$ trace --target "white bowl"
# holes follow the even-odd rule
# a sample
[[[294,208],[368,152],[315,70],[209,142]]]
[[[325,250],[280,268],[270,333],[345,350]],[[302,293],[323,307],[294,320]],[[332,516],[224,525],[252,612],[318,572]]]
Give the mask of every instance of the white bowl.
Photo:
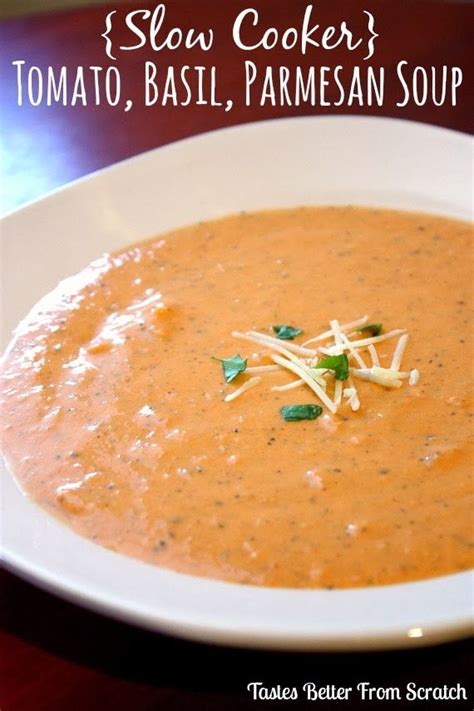
[[[470,218],[472,205],[471,143],[468,136],[425,125],[389,119],[354,117],[312,117],[256,123],[210,133],[146,153],[80,180],[4,218],[1,225],[3,260],[3,344],[7,343],[13,327],[35,301],[59,281],[101,254],[170,228],[240,210],[310,204],[361,204],[413,209]],[[2,553],[5,565],[35,583],[86,606],[147,627],[196,639],[244,646],[289,649],[351,649],[390,648],[433,643],[466,635],[470,627],[472,579],[468,572],[412,583],[341,591],[272,589],[232,584],[180,574],[113,553],[78,536],[25,497],[4,467],[1,472]]]

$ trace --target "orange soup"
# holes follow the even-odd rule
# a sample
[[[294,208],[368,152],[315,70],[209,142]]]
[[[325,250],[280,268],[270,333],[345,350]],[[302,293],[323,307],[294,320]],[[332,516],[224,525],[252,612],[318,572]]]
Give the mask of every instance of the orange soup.
[[[471,529],[472,405],[469,390],[471,366],[472,229],[467,223],[428,215],[349,207],[306,208],[236,215],[180,229],[101,258],[46,296],[20,325],[1,365],[3,448],[8,465],[28,495],[83,536],[120,553],[189,574],[265,586],[342,588],[404,582],[461,571],[473,563]]]

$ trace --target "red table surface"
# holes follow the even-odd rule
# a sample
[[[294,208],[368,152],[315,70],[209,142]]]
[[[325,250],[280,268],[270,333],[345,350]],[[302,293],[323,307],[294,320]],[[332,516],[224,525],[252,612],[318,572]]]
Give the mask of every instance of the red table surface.
[[[166,26],[214,28],[216,37],[212,55],[193,50],[157,53],[144,49],[122,54],[117,64],[134,107],[127,113],[105,106],[69,107],[55,106],[21,107],[16,106],[16,79],[11,62],[18,59],[40,67],[108,66],[101,37],[106,11],[116,7],[120,19],[131,4],[44,15],[5,22],[1,27],[0,85],[1,105],[1,177],[2,210],[6,211],[80,176],[146,150],[200,132],[244,122],[298,114],[351,113],[394,116],[469,131],[473,129],[472,72],[472,29],[474,17],[473,4],[456,2],[372,0],[371,4],[361,0],[321,1],[315,4],[315,16],[322,26],[346,19],[351,27],[362,27],[363,8],[374,12],[379,37],[371,64],[393,71],[398,60],[405,59],[413,66],[460,66],[465,75],[456,106],[394,107],[401,94],[398,82],[388,82],[384,107],[328,108],[243,106],[241,102],[241,65],[245,58],[262,65],[364,65],[361,53],[338,49],[328,53],[317,51],[302,57],[296,52],[258,50],[246,56],[231,44],[229,28],[238,12],[249,5],[258,9],[266,25],[283,28],[298,24],[307,3],[300,0],[255,0],[251,2],[207,0],[174,0],[167,4]],[[350,687],[365,679],[379,686],[401,686],[413,680],[421,686],[468,684],[471,644],[466,641],[420,650],[363,654],[289,654],[223,649],[176,640],[121,624],[57,599],[3,570],[0,574],[0,711],[44,711],[118,709],[244,709],[256,707],[245,687],[251,680],[293,686],[307,680]],[[139,107],[145,58],[162,65],[217,65],[221,95],[237,99],[233,110],[228,113],[205,106],[179,108]],[[324,702],[324,708],[380,708],[382,702]],[[113,31],[115,46],[132,43],[121,21]],[[152,9],[156,3],[139,2],[135,7]],[[399,702],[393,708],[414,708],[413,703]],[[290,708],[300,708],[303,702],[287,702]],[[415,708],[433,708],[419,702]],[[392,708],[392,704],[384,701],[383,708]]]

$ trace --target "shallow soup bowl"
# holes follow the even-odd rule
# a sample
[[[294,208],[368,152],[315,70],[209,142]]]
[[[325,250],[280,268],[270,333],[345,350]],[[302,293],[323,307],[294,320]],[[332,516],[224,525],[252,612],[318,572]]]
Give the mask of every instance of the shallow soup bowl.
[[[2,339],[5,348],[13,329],[29,308],[61,279],[78,271],[98,255],[175,227],[244,210],[325,204],[353,204],[408,209],[470,219],[472,207],[471,143],[468,136],[443,129],[398,120],[355,117],[312,117],[256,123],[205,134],[133,158],[73,183],[5,217],[1,223],[3,302]],[[116,554],[80,537],[28,499],[21,491],[6,466],[2,466],[1,545],[3,564],[24,578],[84,606],[145,627],[198,640],[243,646],[282,649],[351,650],[405,647],[435,643],[466,635],[470,629],[472,580],[469,572],[402,584],[342,590],[277,589],[228,583],[181,574]]]

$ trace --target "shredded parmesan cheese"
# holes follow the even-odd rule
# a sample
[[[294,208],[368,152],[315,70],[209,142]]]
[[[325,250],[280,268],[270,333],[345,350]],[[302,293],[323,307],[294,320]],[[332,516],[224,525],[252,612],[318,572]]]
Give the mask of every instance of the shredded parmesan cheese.
[[[289,361],[276,355],[271,356],[275,362],[291,371],[303,379],[332,413],[336,412],[337,408],[321,387],[307,372],[303,367],[291,361]]]
[[[247,335],[255,337],[260,339],[260,342],[268,344],[268,345],[281,346],[283,340],[255,331],[247,331]],[[288,341],[285,341],[285,348],[288,350],[300,355],[315,356],[315,349],[308,349]]]
[[[401,373],[390,369],[386,369],[377,366],[373,366],[369,369],[353,369],[353,374],[360,379],[373,382],[389,388],[398,388],[402,386],[402,381],[400,378]]]
[[[345,332],[363,325],[367,322],[369,316],[364,316],[364,317],[348,323],[340,325],[341,332]],[[331,329],[322,333],[317,336],[310,339],[303,343],[303,346],[306,346],[312,343],[322,340],[326,340],[334,335],[332,327]]]
[[[343,386],[343,382],[339,380],[335,380],[334,399],[334,404],[336,407],[336,411],[340,404],[341,404],[342,398]]]
[[[343,343],[347,346],[351,354],[354,358],[361,368],[367,368],[366,364],[362,357],[359,353],[353,346],[345,334],[341,334],[341,339]]]
[[[404,329],[397,329],[381,335],[363,339],[356,341],[352,341],[351,344],[354,348],[362,348],[367,346],[371,344],[378,343],[389,339],[401,334],[405,333]],[[319,348],[320,351],[325,353],[329,355],[336,355],[337,353],[335,349],[337,347],[333,346],[327,349]],[[344,349],[347,350],[348,349],[347,344],[344,344]]]
[[[251,378],[247,381],[240,387],[236,390],[226,396],[224,399],[227,403],[235,399],[248,390],[255,386],[262,381],[260,376],[256,376]]]
[[[300,378],[284,385],[276,386],[274,386],[270,389],[273,391],[278,391],[282,392],[294,389],[301,386],[305,384],[304,380]]]
[[[245,372],[248,373],[254,373],[267,372],[278,371],[281,369],[276,365],[263,365],[259,366],[255,366],[247,367]]]
[[[343,390],[343,394],[348,400],[348,402],[352,410],[355,411],[359,410],[360,406],[360,402],[358,397],[356,387],[350,387]]]
[[[372,363],[372,365],[376,366],[380,366],[380,363],[376,348],[373,344],[368,345],[368,350],[371,357]]]
[[[400,338],[395,349],[392,359],[391,365],[391,369],[395,370],[399,370],[404,352],[408,339],[408,335],[404,333]]]
[[[359,410],[360,406],[360,401],[358,395],[357,389],[353,380],[351,376],[349,375],[347,382],[349,387],[344,390],[350,391],[348,398],[349,404],[352,410],[355,411]]]
[[[275,350],[294,362],[300,365],[304,365],[300,358],[297,358],[290,350],[287,346],[288,344],[284,346],[277,339],[265,340],[271,338],[257,332],[248,332],[244,333],[237,331],[232,332],[232,336],[257,343],[260,345],[264,345],[268,348]],[[310,351],[306,348],[312,357],[314,356],[314,351]]]
[[[330,326],[332,330],[334,338],[334,348],[338,349],[337,355],[340,355],[342,352],[342,335],[340,326],[338,320],[330,320]],[[334,405],[338,408],[341,403],[342,399],[343,389],[343,383],[339,380],[335,380],[334,395]]]
[[[330,320],[330,324],[334,337],[334,349],[343,344],[342,343],[342,336],[340,326],[338,320]],[[342,353],[342,349],[336,354]]]
[[[250,366],[246,370],[247,374],[278,372],[283,369],[295,374],[298,378],[282,385],[272,385],[271,390],[277,392],[285,392],[307,385],[332,415],[336,413],[344,397],[354,413],[361,408],[359,394],[352,376],[362,381],[367,381],[392,389],[400,388],[406,379],[410,385],[416,385],[420,380],[419,370],[401,371],[400,367],[409,336],[404,329],[397,329],[375,336],[350,341],[350,337],[359,335],[359,330],[354,330],[367,323],[369,317],[365,316],[359,319],[341,325],[337,319],[330,320],[330,329],[306,341],[303,346],[288,342],[258,331],[232,332],[233,336],[264,347],[274,364]],[[328,368],[316,368],[319,354],[334,356],[341,356],[346,350],[349,361],[349,376],[345,382],[336,379],[334,370]],[[379,355],[374,345],[390,339],[399,336],[389,368],[380,367]],[[255,376],[246,381],[242,386],[226,396],[225,401],[231,401],[261,381],[261,376]],[[368,367],[360,351],[367,350],[371,360],[371,367]],[[318,341],[326,341],[326,344],[310,349],[305,346]],[[333,398],[329,396],[328,387],[334,383]]]
[[[322,374],[329,372],[327,369],[315,369],[311,367],[307,371],[309,376],[313,378],[325,391],[327,387],[327,383]]]

